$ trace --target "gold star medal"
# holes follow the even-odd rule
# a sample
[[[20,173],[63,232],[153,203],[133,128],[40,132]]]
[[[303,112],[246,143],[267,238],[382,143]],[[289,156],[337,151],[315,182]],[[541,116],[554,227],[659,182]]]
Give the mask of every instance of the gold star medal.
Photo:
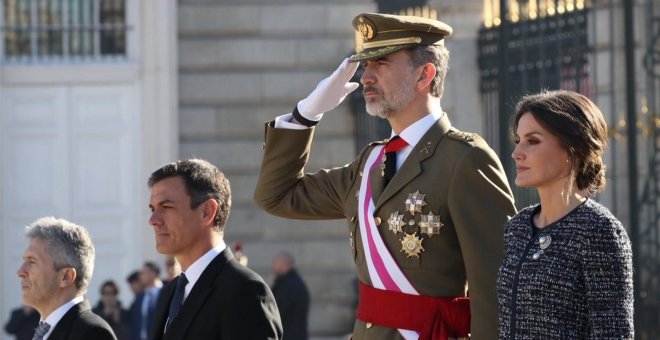
[[[427,204],[424,200],[426,194],[422,194],[418,191],[415,192],[408,195],[408,197],[405,202],[407,212],[408,210],[412,216],[414,216],[416,212],[421,213],[422,211],[422,207]]]
[[[405,224],[404,220],[403,222],[404,215],[399,213],[400,212],[396,211],[392,213],[388,219],[389,230],[396,234],[399,232],[402,232],[402,228]]]
[[[440,215],[435,215],[431,212],[428,214],[422,214],[419,224],[422,233],[427,234],[430,238],[434,235],[438,235],[441,229],[444,225],[440,220]]]
[[[422,239],[417,238],[416,233],[411,234],[407,234],[401,241],[402,247],[401,251],[406,253],[407,257],[419,257],[419,255],[424,249],[422,246]]]

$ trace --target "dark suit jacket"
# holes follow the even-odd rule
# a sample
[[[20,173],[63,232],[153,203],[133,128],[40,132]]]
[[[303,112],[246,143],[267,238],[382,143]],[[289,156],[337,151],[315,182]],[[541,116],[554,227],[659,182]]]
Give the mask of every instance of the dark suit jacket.
[[[40,318],[39,313],[35,310],[34,310],[26,316],[22,307],[13,310],[10,318],[5,327],[6,333],[14,335],[16,340],[31,340],[39,323]]]
[[[167,319],[170,304],[174,292],[175,284],[170,284],[163,288],[159,299],[154,328],[151,333],[151,340],[176,340],[193,339],[197,340],[216,339],[236,340],[243,339],[257,340],[262,339],[282,339],[282,328],[278,308],[270,289],[260,276],[237,262],[229,249],[225,249],[209,264],[193,287],[183,304],[178,315],[169,325],[167,333],[163,333]]]
[[[49,336],[48,340],[117,340],[116,337],[108,323],[99,316],[95,314],[91,311],[91,307],[88,301],[84,300],[70,309],[57,324]]]
[[[308,314],[310,301],[309,292],[302,278],[294,268],[282,276],[275,279],[272,288],[280,313],[284,332],[284,340],[308,340]]]
[[[142,292],[136,296],[130,310],[130,329],[129,340],[140,340],[142,320],[142,306],[146,292]],[[157,298],[150,300],[146,315],[147,321],[147,330],[151,330],[153,328],[158,300],[162,291],[162,287],[156,292],[152,292]]]
[[[370,172],[364,170],[364,165],[373,148],[386,142],[376,142],[366,147],[354,161],[342,167],[321,170],[315,173],[305,173],[305,166],[310,153],[314,129],[296,130],[274,128],[272,123],[267,124],[263,163],[255,192],[255,201],[268,212],[281,217],[303,219],[330,219],[345,218],[348,223],[347,237],[351,240],[353,256],[360,281],[371,285],[359,228],[358,197],[362,176],[369,176],[374,202],[374,220],[385,245],[404,274],[420,294],[435,297],[452,297],[465,295],[466,282],[469,286],[471,302],[471,324],[472,340],[498,339],[498,312],[495,288],[497,274],[503,255],[503,224],[516,213],[512,193],[498,157],[482,138],[475,134],[462,132],[452,128],[446,113],[421,138],[387,186],[378,168]],[[431,236],[419,233],[420,213],[410,214],[405,204],[409,195],[418,191],[425,196],[421,214],[432,214],[439,217],[443,225],[438,235]],[[397,331],[380,325],[369,325],[357,319],[352,340],[373,339],[402,339]],[[405,234],[417,233],[423,240],[423,251],[419,257],[409,256],[402,250],[402,239]],[[405,215],[403,233],[390,230],[389,221],[396,211]]]

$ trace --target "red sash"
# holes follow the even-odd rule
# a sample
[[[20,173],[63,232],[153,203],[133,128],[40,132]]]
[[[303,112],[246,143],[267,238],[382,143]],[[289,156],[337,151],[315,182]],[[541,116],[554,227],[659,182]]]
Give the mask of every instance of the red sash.
[[[470,302],[469,297],[443,298],[408,294],[377,289],[366,285],[360,282],[359,287],[359,304],[357,318],[362,321],[393,328],[414,330],[420,333],[419,340],[445,340],[449,337],[468,337],[470,329]]]

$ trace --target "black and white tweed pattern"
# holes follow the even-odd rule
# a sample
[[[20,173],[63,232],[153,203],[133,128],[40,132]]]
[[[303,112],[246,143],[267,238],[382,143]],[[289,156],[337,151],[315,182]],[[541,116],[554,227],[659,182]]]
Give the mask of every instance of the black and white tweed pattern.
[[[587,201],[559,220],[540,230],[533,226],[532,218],[540,209],[539,205],[528,207],[512,218],[505,226],[505,256],[499,272],[497,284],[499,311],[500,339],[616,339],[633,338],[633,316],[632,250],[628,236],[622,225],[607,208],[592,200]],[[539,239],[543,236],[551,236],[550,245],[533,259],[540,248]]]

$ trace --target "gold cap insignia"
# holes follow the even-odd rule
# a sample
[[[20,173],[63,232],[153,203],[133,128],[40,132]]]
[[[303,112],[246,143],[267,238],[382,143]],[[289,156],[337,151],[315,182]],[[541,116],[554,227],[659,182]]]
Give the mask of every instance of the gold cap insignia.
[[[373,39],[376,35],[376,31],[374,23],[369,19],[363,16],[361,16],[358,20],[357,26],[357,30],[361,33],[365,40],[366,41]]]
[[[411,234],[407,234],[401,241],[402,247],[401,251],[406,253],[407,257],[419,257],[419,255],[424,249],[422,246],[422,240],[417,237],[416,233]]]

